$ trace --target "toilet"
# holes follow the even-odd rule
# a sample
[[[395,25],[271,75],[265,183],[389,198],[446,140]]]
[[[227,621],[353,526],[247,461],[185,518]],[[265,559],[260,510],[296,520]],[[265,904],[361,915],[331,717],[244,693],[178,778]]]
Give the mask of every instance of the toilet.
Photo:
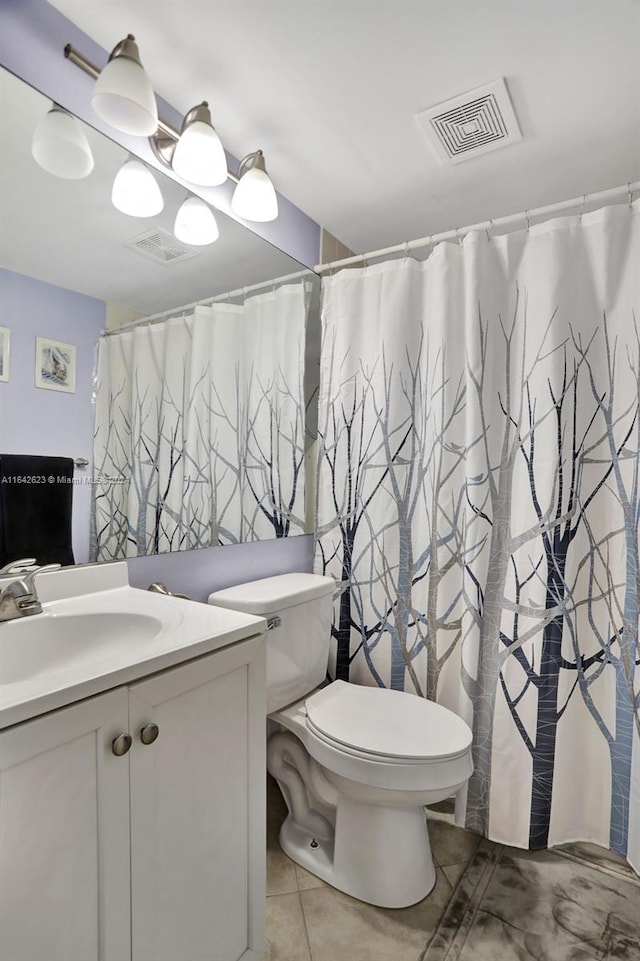
[[[366,903],[389,908],[403,908],[424,899],[436,881],[424,807],[449,797],[464,788],[472,772],[471,731],[463,720],[446,708],[409,693],[357,685],[340,681],[327,682],[332,603],[335,586],[333,579],[314,574],[292,573],[250,582],[210,594],[208,603],[266,617],[269,627],[267,635],[267,713],[272,722],[267,749],[267,768],[279,785],[289,812],[280,830],[280,846],[291,859],[332,886]]]

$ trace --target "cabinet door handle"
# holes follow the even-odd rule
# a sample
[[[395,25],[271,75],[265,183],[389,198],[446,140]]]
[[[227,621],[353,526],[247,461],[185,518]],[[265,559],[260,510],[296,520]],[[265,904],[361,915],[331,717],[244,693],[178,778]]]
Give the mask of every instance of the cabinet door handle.
[[[122,733],[112,740],[112,753],[116,756],[120,757],[126,754],[129,750],[132,744],[132,739],[130,735],[125,733]]]
[[[159,732],[159,727],[154,723],[149,723],[141,728],[140,733],[140,740],[145,745],[150,745],[158,738]]]

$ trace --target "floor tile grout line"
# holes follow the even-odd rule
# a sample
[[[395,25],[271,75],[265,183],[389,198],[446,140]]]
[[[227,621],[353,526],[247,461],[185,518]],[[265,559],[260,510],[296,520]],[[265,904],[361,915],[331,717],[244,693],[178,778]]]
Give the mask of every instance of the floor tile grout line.
[[[307,924],[306,915],[300,889],[298,891],[298,898],[300,905],[303,921],[308,948],[309,953],[310,961],[314,961],[313,952]]]

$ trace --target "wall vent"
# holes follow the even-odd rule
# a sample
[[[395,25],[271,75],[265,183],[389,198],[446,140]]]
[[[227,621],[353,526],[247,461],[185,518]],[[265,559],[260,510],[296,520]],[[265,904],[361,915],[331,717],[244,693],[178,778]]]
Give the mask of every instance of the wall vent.
[[[126,241],[125,245],[135,250],[150,259],[168,266],[198,256],[202,251],[181,243],[171,234],[160,228],[153,228]]]
[[[452,164],[458,163],[522,140],[522,138],[504,79],[500,79],[427,109],[416,115],[418,121],[441,161]]]

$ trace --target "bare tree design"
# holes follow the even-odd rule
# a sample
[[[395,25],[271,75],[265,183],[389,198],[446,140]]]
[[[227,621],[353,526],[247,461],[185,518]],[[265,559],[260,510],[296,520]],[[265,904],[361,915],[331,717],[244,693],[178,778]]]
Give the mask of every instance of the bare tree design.
[[[608,320],[577,333],[572,309],[551,309],[542,325],[532,326],[527,296],[514,287],[510,321],[498,315],[487,320],[478,306],[475,328],[467,328],[466,361],[450,364],[450,344],[429,334],[429,318],[417,319],[425,333],[403,353],[383,341],[375,361],[363,362],[331,323],[325,330],[320,410],[318,484],[322,494],[317,523],[317,567],[340,581],[332,629],[338,648],[336,676],[348,679],[355,657],[363,657],[374,683],[438,699],[446,664],[455,664],[471,709],[474,770],[468,786],[466,824],[480,833],[489,833],[496,706],[499,700],[532,764],[528,847],[548,847],[556,776],[556,757],[565,714],[583,701],[608,745],[611,761],[611,848],[626,854],[629,834],[632,762],[640,741],[640,657],[638,634],[640,487],[640,341],[636,319],[630,339],[612,336]],[[602,691],[615,689],[615,718],[602,711]],[[616,555],[625,557],[623,576]]]
[[[575,611],[581,602],[575,598],[576,586],[572,586],[572,640],[576,649],[580,688],[586,703],[609,747],[611,763],[611,795],[610,848],[626,856],[628,847],[634,734],[640,740],[640,649],[638,634],[640,583],[639,541],[640,519],[640,338],[636,316],[632,318],[634,341],[625,347],[626,365],[635,391],[620,401],[618,396],[621,373],[619,366],[620,349],[617,338],[612,338],[606,313],[602,330],[606,375],[604,383],[600,380],[580,334],[574,334],[575,347],[588,372],[590,389],[597,410],[599,435],[585,452],[588,463],[606,464],[605,480],[612,476],[613,482],[606,491],[609,503],[615,498],[619,507],[620,527],[598,539],[594,532],[595,524],[588,522],[589,550],[584,563],[588,565],[589,577],[586,600],[589,626],[599,646],[599,652],[588,660],[578,656]],[[615,675],[615,719],[612,725],[607,723],[591,692],[592,685],[608,670]],[[612,575],[611,555],[617,540],[623,543],[625,562],[623,583],[616,583]],[[598,617],[595,608],[596,599],[601,601],[606,614]],[[588,500],[581,507],[586,514]]]
[[[515,572],[516,611],[511,638],[503,631],[504,611],[514,604],[508,596],[509,578],[516,554],[541,537],[549,536],[558,520],[551,505],[537,513],[537,522],[514,535],[513,493],[514,471],[518,454],[534,443],[535,433],[553,412],[553,407],[538,414],[531,405],[531,383],[539,367],[561,348],[550,344],[550,331],[555,318],[555,312],[545,326],[532,358],[528,362],[525,347],[527,340],[527,303],[516,288],[512,318],[509,327],[498,317],[505,359],[502,384],[498,385],[488,379],[489,328],[478,310],[476,363],[467,362],[468,375],[475,393],[483,440],[485,485],[479,484],[469,502],[473,513],[489,527],[486,550],[480,555],[478,568],[467,565],[469,603],[475,626],[473,640],[477,647],[477,669],[475,678],[464,668],[461,679],[473,705],[474,769],[468,788],[467,826],[483,834],[488,831],[495,705],[498,684],[506,659],[513,654],[524,660],[521,651],[524,644],[554,617],[555,609],[545,608],[538,622],[523,635],[519,632],[520,596],[524,584]],[[500,436],[491,444],[496,428],[491,424],[488,411],[495,411],[495,397],[504,418]],[[512,715],[518,704],[511,702]],[[485,495],[480,504],[477,495]]]
[[[216,321],[208,316],[182,318],[167,330],[137,331],[137,351],[142,351],[146,332],[148,356],[132,353],[131,335],[102,339],[96,406],[95,461],[97,472],[93,503],[94,558],[105,559],[228,544],[268,537],[285,537],[304,532],[305,474],[304,470],[305,418],[304,386],[300,358],[304,355],[306,302],[303,287],[290,315],[291,329],[298,331],[298,354],[292,351],[292,363],[279,362],[268,377],[258,372],[265,367],[252,358],[253,343],[250,336],[228,336],[223,358],[211,344],[210,325]]]

